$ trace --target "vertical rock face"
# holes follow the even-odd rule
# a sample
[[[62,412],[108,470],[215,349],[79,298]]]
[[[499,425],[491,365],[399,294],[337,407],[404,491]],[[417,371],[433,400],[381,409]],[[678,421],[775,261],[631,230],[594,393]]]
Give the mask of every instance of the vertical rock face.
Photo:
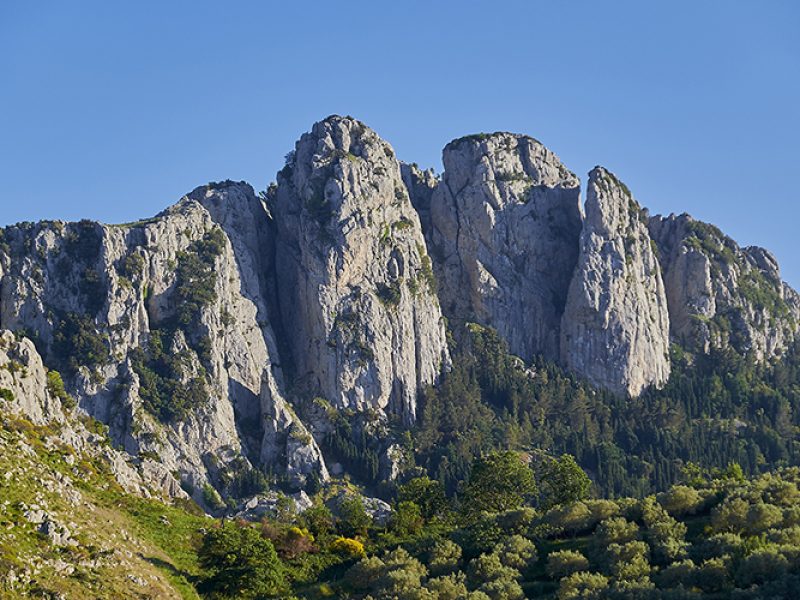
[[[757,361],[777,355],[795,338],[800,312],[798,294],[782,281],[777,262],[768,251],[757,247],[742,248],[715,227],[695,220],[687,214],[666,217],[656,216],[649,220],[650,232],[659,249],[670,313],[671,333],[677,342],[692,351],[707,352],[712,348],[731,346],[739,353],[751,354]]]
[[[512,352],[528,359],[540,353],[556,360],[558,356],[560,323],[571,275],[576,263],[581,220],[578,179],[548,150],[533,138],[505,133],[464,137],[447,145],[443,151],[444,173],[430,200],[430,226],[426,232],[442,285],[440,293],[445,314],[456,322],[473,321],[495,328],[507,341]],[[412,189],[419,190],[418,176]],[[424,200],[424,195],[417,191],[416,195]]]
[[[606,170],[599,167],[590,172],[586,206],[586,217],[580,240],[580,257],[570,288],[562,325],[562,362],[569,368],[584,376],[596,385],[633,396],[637,395],[648,386],[662,386],[667,380],[670,372],[669,355],[669,320],[666,295],[657,258],[647,228],[647,217],[625,186]]]
[[[431,205],[432,197],[436,189],[439,184],[439,180],[432,169],[422,170],[415,164],[411,164],[401,163],[401,172],[403,180],[409,193],[412,204],[418,214],[424,235],[427,237],[431,229]]]
[[[281,371],[273,362],[275,343],[264,298],[268,295],[264,273],[269,271],[268,215],[250,186],[228,182],[200,188],[154,219],[122,226],[106,226],[86,221],[68,224],[56,222],[6,229],[0,297],[0,326],[32,333],[48,364],[63,371],[68,387],[88,413],[109,425],[112,437],[133,455],[153,456],[195,491],[210,481],[221,489],[258,463],[262,454],[277,458],[268,465],[300,484],[306,475],[327,476],[319,451],[301,424],[282,414],[288,410],[281,395]],[[292,464],[284,452],[291,432],[299,428],[314,460],[303,465]]]
[[[269,205],[276,225],[276,273],[279,284],[278,300],[291,358],[295,392],[306,400],[319,396],[336,408],[396,416],[408,424],[416,418],[418,387],[433,382],[448,359],[444,327],[435,291],[432,271],[417,213],[413,210],[393,149],[366,126],[351,118],[331,117],[314,125],[311,132],[302,136],[279,177],[276,195]]]

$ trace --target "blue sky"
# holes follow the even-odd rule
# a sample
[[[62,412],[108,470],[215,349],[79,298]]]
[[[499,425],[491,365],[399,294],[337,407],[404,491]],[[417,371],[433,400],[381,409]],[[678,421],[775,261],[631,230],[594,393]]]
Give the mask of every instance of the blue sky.
[[[394,145],[401,159],[440,169],[441,148],[451,139],[472,132],[506,130],[531,134],[553,149],[582,178],[597,163],[612,169],[654,213],[685,212],[714,223],[743,244],[763,244],[779,257],[786,280],[800,286],[797,233],[800,211],[796,196],[800,143],[800,5],[795,1],[596,1],[280,2],[26,2],[0,2],[0,225],[22,220],[95,218],[107,222],[124,222],[155,214],[198,185],[217,179],[247,180],[261,190],[272,180],[297,137],[315,121],[333,113],[350,114],[364,121]]]

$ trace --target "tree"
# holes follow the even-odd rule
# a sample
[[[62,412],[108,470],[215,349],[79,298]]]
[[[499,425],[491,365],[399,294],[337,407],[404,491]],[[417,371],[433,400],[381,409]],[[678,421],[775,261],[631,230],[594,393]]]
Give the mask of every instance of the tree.
[[[414,502],[420,508],[422,516],[427,520],[444,513],[448,507],[448,502],[446,497],[444,488],[440,482],[426,476],[414,478],[400,486],[398,490],[398,500]]]
[[[450,573],[456,570],[460,565],[462,554],[462,550],[460,546],[454,542],[449,540],[439,540],[430,549],[428,557],[428,566],[432,574],[437,575]]]
[[[700,506],[704,501],[697,489],[683,485],[675,485],[668,491],[658,495],[658,500],[666,510],[674,517],[679,517],[688,514],[693,514]]]
[[[493,550],[500,557],[501,563],[505,566],[514,568],[521,571],[531,563],[536,560],[536,548],[533,542],[526,538],[520,535],[513,535],[501,541]]]
[[[322,503],[318,503],[303,512],[301,516],[301,521],[308,530],[316,537],[322,536],[330,532],[333,528],[333,516],[330,510]]]
[[[413,536],[419,533],[422,529],[424,525],[424,520],[421,513],[420,508],[417,504],[411,501],[400,501],[397,506],[391,518],[390,524],[393,532],[397,535],[402,536]]]
[[[340,503],[338,509],[339,514],[338,527],[339,532],[343,535],[351,537],[356,536],[366,536],[368,528],[373,521],[366,511],[361,500],[354,496],[343,498]]]
[[[638,580],[650,575],[650,565],[647,557],[649,553],[647,543],[640,541],[631,541],[623,544],[613,543],[608,546],[606,560],[609,566],[610,574],[614,576],[616,580]]]
[[[286,590],[283,568],[272,543],[260,535],[258,531],[249,526],[242,526],[229,522],[220,527],[212,529],[205,535],[198,556],[201,567],[211,574],[204,581],[203,588],[213,596],[223,598],[252,599],[276,596]]]
[[[574,573],[588,570],[589,566],[589,562],[583,554],[577,551],[569,550],[563,550],[550,553],[547,558],[546,571],[549,577],[557,580],[570,575]]]
[[[538,482],[539,492],[539,503],[545,510],[553,506],[582,500],[587,497],[591,486],[591,480],[575,461],[574,457],[568,454],[563,454],[560,458],[546,460],[539,470]]]
[[[608,578],[601,574],[588,572],[577,572],[561,580],[557,594],[558,600],[571,600],[577,598],[598,598],[601,592],[607,588],[609,583]]]
[[[463,513],[473,517],[482,511],[499,512],[519,508],[528,496],[534,495],[536,489],[533,473],[516,452],[505,451],[491,453],[474,461],[471,470],[469,479],[464,491]]]

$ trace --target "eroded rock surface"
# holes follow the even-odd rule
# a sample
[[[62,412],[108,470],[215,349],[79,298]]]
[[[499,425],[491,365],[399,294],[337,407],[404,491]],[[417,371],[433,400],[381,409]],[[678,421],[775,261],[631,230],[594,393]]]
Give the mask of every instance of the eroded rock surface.
[[[637,395],[648,386],[661,386],[667,381],[670,372],[669,351],[669,319],[666,295],[654,246],[651,242],[647,226],[647,216],[625,186],[606,170],[598,167],[590,173],[586,206],[586,217],[580,239],[580,257],[570,287],[562,324],[562,362],[569,368],[584,376],[596,385],[633,396]]]
[[[551,151],[530,137],[505,133],[464,137],[447,145],[443,151],[444,173],[430,200],[428,238],[441,284],[440,293],[445,314],[455,322],[473,321],[495,328],[507,341],[512,352],[528,360],[537,354],[558,359],[560,323],[570,279],[576,264],[581,220],[578,180]],[[419,204],[424,206],[424,195],[418,191]]]
[[[444,326],[434,286],[432,271],[418,217],[410,201],[393,148],[363,124],[351,118],[332,117],[314,125],[311,132],[301,137],[285,169],[279,174],[277,192],[270,208],[276,223],[276,271],[281,315],[291,353],[293,378],[300,396],[310,400],[318,396],[338,410],[373,411],[378,418],[393,415],[408,425],[416,419],[418,389],[435,381],[448,358]]]

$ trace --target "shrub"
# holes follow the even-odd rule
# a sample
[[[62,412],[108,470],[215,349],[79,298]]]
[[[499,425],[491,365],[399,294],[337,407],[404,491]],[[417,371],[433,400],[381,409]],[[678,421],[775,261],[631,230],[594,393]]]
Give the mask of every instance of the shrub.
[[[418,534],[422,529],[424,525],[424,520],[420,508],[414,502],[408,501],[402,501],[397,504],[396,509],[391,518],[390,524],[394,533],[400,536],[412,536]]]
[[[335,553],[348,558],[362,558],[366,556],[364,545],[359,541],[355,539],[344,537],[338,537],[331,543],[330,550]]]
[[[549,576],[554,579],[560,579],[574,573],[588,570],[589,566],[589,562],[584,555],[577,551],[567,550],[563,550],[550,553],[547,558],[546,571]]]
[[[216,300],[216,258],[221,255],[225,244],[225,237],[220,228],[216,227],[204,235],[202,239],[192,243],[185,252],[178,252],[177,260],[175,292],[177,309],[176,318],[179,326],[185,326],[195,323],[199,320],[202,309]]]
[[[422,515],[426,520],[442,514],[446,511],[448,504],[444,488],[440,482],[425,476],[415,478],[400,486],[398,490],[398,497],[399,501],[409,501],[415,503],[420,509]]]
[[[561,580],[557,594],[558,600],[571,600],[577,598],[596,598],[600,592],[608,588],[609,583],[608,578],[601,574],[588,572],[577,572]]]
[[[443,574],[452,572],[458,569],[460,565],[462,556],[462,550],[460,546],[451,540],[442,540],[436,542],[429,551],[428,556],[428,565],[432,574]]]
[[[69,373],[76,373],[81,366],[86,366],[92,369],[107,363],[110,359],[110,355],[105,338],[98,330],[93,320],[89,317],[70,312],[65,315],[58,321],[53,338],[53,352],[59,362],[65,365]]]
[[[62,377],[58,371],[51,370],[46,373],[46,386],[49,393],[54,397],[59,399],[64,407],[70,409],[75,407],[76,403],[74,399],[66,392]]]
[[[703,499],[699,492],[694,488],[682,485],[675,485],[668,491],[658,495],[658,500],[667,511],[673,516],[677,517],[689,514],[693,514],[703,504]]]
[[[509,567],[519,570],[523,570],[527,565],[536,560],[536,548],[533,542],[526,538],[520,535],[512,535],[495,546],[494,551],[500,558],[503,565]]]
[[[393,308],[398,306],[402,298],[401,285],[400,280],[387,284],[379,283],[377,287],[377,296],[379,300],[384,306]]]
[[[132,367],[138,376],[140,385],[139,394],[147,411],[164,423],[172,423],[184,420],[194,411],[208,402],[209,396],[203,377],[195,377],[185,381],[184,371],[191,362],[191,354],[187,351],[173,352],[164,348],[163,332],[156,330],[151,333],[147,346],[134,349],[130,355]]]
[[[12,390],[5,388],[0,388],[0,398],[8,402],[13,402],[14,398],[14,394],[13,394]]]
[[[213,510],[219,510],[225,508],[225,504],[216,489],[206,482],[202,489],[203,500],[206,505]]]
[[[339,519],[338,518],[337,528],[341,534],[351,537],[358,536],[366,536],[368,529],[372,522],[371,518],[365,509],[363,503],[360,498],[353,496],[342,499],[338,507]]]
[[[314,536],[318,538],[329,533],[333,528],[333,516],[330,510],[324,504],[318,503],[304,511],[300,517],[300,521]]]

